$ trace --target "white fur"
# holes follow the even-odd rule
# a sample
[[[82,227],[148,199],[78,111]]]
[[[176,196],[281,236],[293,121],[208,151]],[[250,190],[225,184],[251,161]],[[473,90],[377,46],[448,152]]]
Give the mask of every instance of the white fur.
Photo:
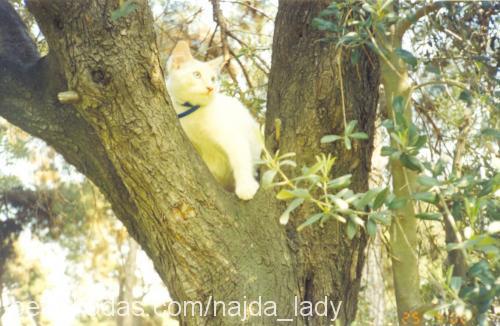
[[[259,139],[259,126],[245,107],[236,99],[219,93],[217,84],[219,71],[223,62],[220,58],[207,62],[200,62],[191,57],[187,43],[180,41],[174,50],[167,64],[168,74],[167,87],[177,114],[190,109],[181,105],[187,101],[194,105],[201,105],[200,109],[180,119],[182,127],[216,179],[228,189],[234,190],[239,199],[247,200],[252,199],[259,187],[258,182],[254,179],[256,161],[260,158],[261,146]]]

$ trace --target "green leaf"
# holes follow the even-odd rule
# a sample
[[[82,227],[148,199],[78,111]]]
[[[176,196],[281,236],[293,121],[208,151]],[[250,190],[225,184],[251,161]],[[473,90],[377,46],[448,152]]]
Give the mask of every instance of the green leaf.
[[[439,75],[441,74],[440,68],[439,67],[432,64],[427,64],[425,68],[426,71],[429,72]]]
[[[277,199],[282,200],[287,200],[295,197],[295,196],[290,190],[286,189],[283,189],[279,191],[279,192],[276,196]]]
[[[427,141],[427,136],[423,135],[419,135],[415,142],[414,142],[413,146],[417,148],[418,149],[422,148],[426,143]]]
[[[300,188],[298,188],[291,191],[294,196],[300,198],[308,199],[312,197],[311,196],[308,189]]]
[[[404,148],[405,146],[405,142],[404,144],[402,137],[400,137],[405,135],[401,133],[400,133],[391,132],[390,135],[391,138],[400,145]]]
[[[370,204],[379,193],[380,191],[380,189],[371,189],[364,193],[363,195],[355,204],[356,208],[357,208],[361,210],[365,209],[366,206]]]
[[[493,191],[494,179],[494,178],[489,179],[491,180],[487,180],[487,181],[482,183],[482,187],[479,193],[478,192],[478,197],[482,197],[487,195]]]
[[[311,216],[303,223],[298,227],[297,226],[297,231],[299,231],[299,232],[305,228],[307,226],[309,226],[319,221],[324,215],[323,213],[318,213]]]
[[[352,220],[348,220],[347,227],[347,235],[350,240],[352,240],[356,234],[357,232],[357,225]]]
[[[320,141],[322,143],[330,143],[338,140],[343,138],[342,136],[336,135],[325,135],[327,136],[323,136]]]
[[[335,16],[335,18],[338,18],[340,16],[340,12],[336,4],[331,4],[325,9],[320,12],[319,17],[324,17]]]
[[[489,269],[488,264],[485,260],[481,260],[470,267],[468,271],[469,272],[471,276],[478,276],[481,274],[489,274]]]
[[[120,18],[124,17],[128,15],[138,8],[138,5],[135,0],[126,0],[122,5],[121,7],[111,13],[111,18],[114,22],[115,21]]]
[[[352,50],[351,55],[351,61],[352,65],[356,65],[360,61],[361,53],[359,49],[356,48]]]
[[[351,183],[351,179],[352,175],[351,174],[347,174],[347,175],[342,176],[329,181],[327,185],[328,187],[329,188],[334,189],[339,188],[343,188],[347,186]]]
[[[276,170],[267,170],[263,175],[261,179],[261,183],[264,188],[266,188],[270,187],[272,183],[275,176],[276,176],[277,172]]]
[[[364,10],[369,13],[375,13],[375,11],[371,4],[367,3],[364,3],[362,6],[363,10]]]
[[[418,135],[419,136],[417,128],[415,124],[411,123],[410,123],[407,129],[407,132],[408,144],[413,145],[415,144],[418,139]]]
[[[297,165],[295,161],[291,160],[282,160],[284,161],[280,161],[279,164],[281,166],[290,166],[295,168],[296,166],[297,168]]]
[[[466,175],[462,177],[454,182],[454,185],[459,188],[466,188],[471,185],[474,181],[474,177],[470,175]]]
[[[373,220],[381,224],[388,226],[391,224],[391,219],[390,215],[380,212],[371,212],[368,218],[369,220]]]
[[[394,210],[402,208],[406,205],[407,199],[402,197],[395,197],[387,205],[390,210]]]
[[[365,223],[363,219],[356,215],[351,215],[349,216],[350,220],[351,220],[356,224],[362,227],[364,227]]]
[[[364,140],[369,138],[367,134],[363,132],[355,132],[350,135],[351,138],[356,139],[360,139]]]
[[[280,224],[285,225],[288,223],[290,215],[291,212],[298,207],[304,202],[304,199],[302,198],[296,198],[290,203],[286,209],[279,218]]]
[[[376,236],[377,229],[377,225],[376,224],[372,219],[368,219],[366,226],[367,234],[368,232],[369,236],[374,237]]]
[[[496,129],[492,128],[486,128],[482,130],[481,131],[481,135],[487,137],[492,137],[497,139],[498,141],[500,138],[500,131]]]
[[[464,90],[460,93],[459,98],[459,100],[461,100],[468,104],[471,104],[472,102],[472,97],[470,92],[466,90]]]
[[[332,195],[328,197],[332,200],[337,207],[337,209],[340,213],[349,209],[349,205],[348,202],[347,202],[341,198],[340,198],[337,196]]]
[[[392,106],[395,112],[400,112],[400,113],[404,112],[404,98],[401,96],[395,96],[393,100]]]
[[[307,199],[311,197],[311,196],[308,190],[306,189],[301,188],[297,188],[297,189],[290,190],[286,189],[282,189],[277,195],[276,198],[280,200],[285,200],[293,198],[300,198]]]
[[[336,23],[334,23],[331,21],[320,18],[314,18],[312,21],[312,25],[313,27],[319,29],[317,30],[324,31],[337,32],[339,29]]]
[[[350,135],[354,129],[357,124],[357,120],[351,120],[347,125],[345,131],[345,135]]]
[[[296,153],[294,152],[290,152],[286,153],[282,155],[278,156],[277,160],[278,159],[280,161],[286,158],[291,158],[296,156]],[[278,149],[278,152],[275,154],[277,155],[279,151]]]
[[[443,160],[439,159],[432,170],[433,175],[437,176],[442,174],[444,172],[445,168],[445,162],[444,164]]]
[[[436,179],[435,178],[428,176],[422,175],[417,177],[417,182],[422,185],[425,186],[430,187],[437,186],[441,183]]]
[[[382,122],[382,126],[385,127],[388,131],[392,131],[394,128],[394,123],[391,119],[387,119]]]
[[[420,172],[422,170],[420,161],[415,157],[407,154],[406,153],[402,153],[400,157],[400,162],[401,160],[402,165],[409,169]]]
[[[450,288],[457,294],[458,294],[462,285],[463,279],[462,281],[462,277],[455,276],[451,278],[450,283]]]
[[[423,201],[428,203],[435,204],[436,203],[438,198],[436,194],[435,193],[427,192],[418,192],[420,193],[415,193],[413,194],[413,198],[416,200]]]
[[[344,139],[345,146],[347,150],[351,150],[352,148],[351,142],[349,137],[347,136],[345,136]]]
[[[387,187],[380,191],[375,198],[373,205],[373,209],[376,210],[380,208],[383,204],[389,192],[389,190]]]
[[[341,37],[338,43],[341,44],[349,44],[357,42],[355,41],[360,41],[361,39],[358,33],[353,31],[351,32],[350,32]]]
[[[435,212],[425,212],[423,213],[419,213],[415,215],[415,217],[424,220],[431,220],[438,221],[442,220],[442,217],[441,213]]]
[[[381,149],[381,155],[384,156],[391,156],[393,153],[398,152],[398,149],[394,148],[395,147],[383,146]]]
[[[405,62],[410,65],[414,68],[418,63],[417,58],[410,52],[401,48],[397,48],[396,50],[395,48],[395,53]]]
[[[303,174],[305,175],[314,174],[320,170],[323,167],[324,163],[323,161],[317,161],[313,166],[309,167],[304,167],[302,171]]]
[[[352,204],[356,201],[360,199],[363,195],[364,194],[356,193],[355,193],[351,190],[347,188],[345,188],[340,192],[338,193],[339,197],[341,192],[344,192],[344,190],[348,190],[342,195],[342,197],[348,204]]]

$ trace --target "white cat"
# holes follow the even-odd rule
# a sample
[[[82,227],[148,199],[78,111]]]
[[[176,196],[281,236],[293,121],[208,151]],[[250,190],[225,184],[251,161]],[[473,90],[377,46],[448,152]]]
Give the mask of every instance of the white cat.
[[[233,190],[240,199],[247,200],[252,199],[258,189],[259,183],[254,179],[256,161],[260,158],[262,146],[259,140],[259,126],[246,108],[236,99],[219,93],[217,83],[221,67],[224,61],[222,57],[206,62],[195,60],[192,56],[187,41],[179,41],[174,49],[167,63],[168,76],[166,82],[168,90],[182,127],[216,179],[228,190]]]

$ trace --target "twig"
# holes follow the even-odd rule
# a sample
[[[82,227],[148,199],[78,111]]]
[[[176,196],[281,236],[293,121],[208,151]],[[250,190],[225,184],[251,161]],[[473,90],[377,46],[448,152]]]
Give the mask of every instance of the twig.
[[[226,1],[222,0],[222,2],[238,4],[246,7],[254,11],[262,16],[266,18],[270,21],[273,21],[273,19],[264,12],[261,10],[247,3],[240,1]]]
[[[224,66],[228,63],[230,59],[230,55],[229,46],[227,40],[227,33],[228,31],[226,22],[221,12],[219,0],[209,0],[212,4],[213,10],[213,18],[215,22],[216,22],[220,29],[221,41],[223,49],[224,58],[224,62],[223,66]]]
[[[457,177],[461,177],[462,163],[462,157],[465,147],[468,135],[469,132],[472,126],[470,119],[470,117],[466,116],[463,123],[459,128],[460,132],[458,137],[452,164],[452,170]]]
[[[338,69],[340,86],[341,94],[341,100],[343,117],[344,127],[344,133],[346,133],[347,125],[345,108],[345,104],[344,93],[343,82],[342,71],[341,58],[342,54],[340,50],[339,56],[338,54],[337,61]]]
[[[435,135],[436,135],[437,141],[441,141],[442,139],[441,131],[429,113],[423,105],[422,106],[418,105],[415,105],[415,107],[416,111],[424,116],[431,125]],[[423,99],[424,101],[426,100],[424,99]]]
[[[259,69],[267,75],[269,74],[270,68],[266,61],[259,56],[254,54],[255,55],[250,56],[251,59],[254,63],[258,69]],[[242,47],[250,48],[247,43],[243,41],[233,33],[231,31],[227,31],[227,35],[231,38],[238,42]],[[255,57],[264,67],[264,68],[257,64]]]
[[[242,70],[244,76],[249,88],[250,92],[252,92],[252,95],[255,96],[255,93],[253,89],[253,83],[252,83],[249,75],[244,65],[236,54],[230,49],[229,50],[231,54],[237,62]]]
[[[210,38],[207,48],[210,49],[212,45],[217,31],[219,27],[219,25],[217,24]],[[205,56],[205,62],[208,58],[208,50]]]
[[[411,88],[411,91],[414,91],[420,88],[432,85],[445,84],[458,87],[464,89],[468,89],[467,85],[455,80],[447,79],[438,79],[440,80],[435,80],[429,81],[416,85]]]

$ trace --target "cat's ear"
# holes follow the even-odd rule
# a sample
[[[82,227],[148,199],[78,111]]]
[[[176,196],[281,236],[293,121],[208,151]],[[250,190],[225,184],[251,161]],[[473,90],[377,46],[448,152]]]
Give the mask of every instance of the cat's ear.
[[[179,41],[176,45],[172,52],[172,53],[167,63],[167,69],[170,71],[174,69],[179,69],[181,65],[192,60],[193,60],[189,46],[189,43],[186,41]]]
[[[219,73],[222,69],[225,63],[225,61],[224,56],[221,56],[207,62],[209,65]]]

